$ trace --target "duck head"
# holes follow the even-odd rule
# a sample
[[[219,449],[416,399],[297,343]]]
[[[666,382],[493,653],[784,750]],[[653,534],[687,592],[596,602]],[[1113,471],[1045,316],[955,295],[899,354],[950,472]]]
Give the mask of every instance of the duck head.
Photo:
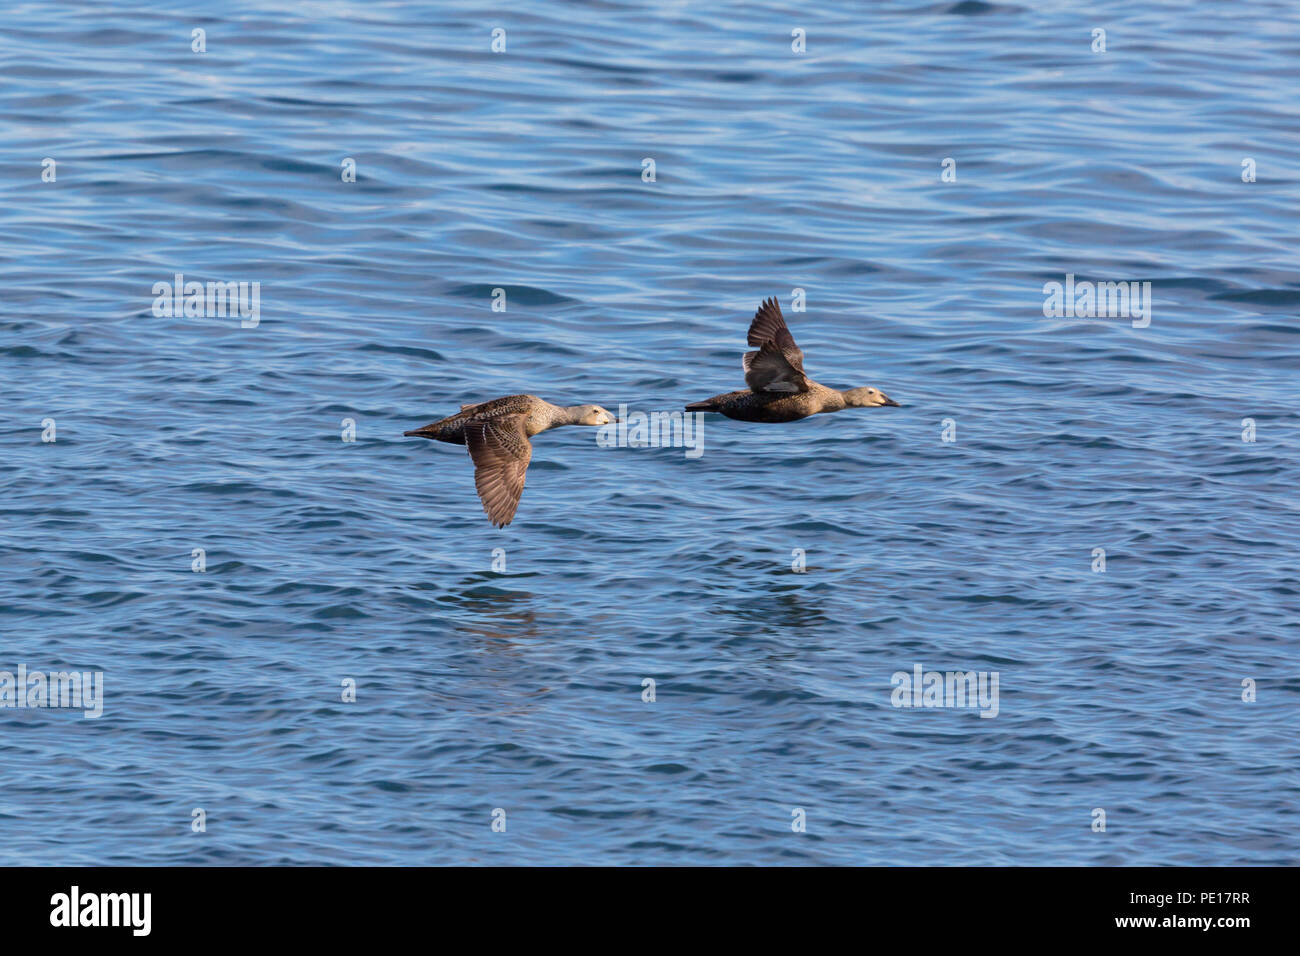
[[[900,407],[899,403],[889,398],[881,391],[873,387],[862,387],[845,390],[841,394],[848,407],[874,407],[887,406]]]
[[[614,423],[618,420],[614,415],[599,405],[590,404],[578,406],[571,408],[573,424],[589,426],[599,426]]]

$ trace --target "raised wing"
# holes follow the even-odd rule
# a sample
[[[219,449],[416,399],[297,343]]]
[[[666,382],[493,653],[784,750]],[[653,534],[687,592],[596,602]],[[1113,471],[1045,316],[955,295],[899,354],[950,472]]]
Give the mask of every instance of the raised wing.
[[[486,514],[496,527],[504,527],[512,521],[524,487],[526,471],[531,458],[532,446],[525,431],[523,414],[511,414],[469,423],[465,427],[466,444],[475,466],[475,485]]]
[[[786,325],[776,297],[764,301],[757,311],[748,332],[747,344],[758,347],[758,351],[745,353],[742,362],[746,383],[754,392],[806,392],[809,388],[809,381],[802,367],[803,354],[796,344]]]

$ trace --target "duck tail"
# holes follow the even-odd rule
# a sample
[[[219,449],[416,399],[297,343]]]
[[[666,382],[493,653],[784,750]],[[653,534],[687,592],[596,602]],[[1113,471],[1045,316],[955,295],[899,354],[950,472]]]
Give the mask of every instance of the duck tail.
[[[702,412],[707,411],[714,411],[716,408],[716,398],[711,398],[705,400],[694,402],[686,405],[684,410],[689,412],[698,411]]]
[[[430,439],[447,441],[449,439],[444,430],[446,419],[423,426],[420,428],[403,432],[404,437],[418,437]]]

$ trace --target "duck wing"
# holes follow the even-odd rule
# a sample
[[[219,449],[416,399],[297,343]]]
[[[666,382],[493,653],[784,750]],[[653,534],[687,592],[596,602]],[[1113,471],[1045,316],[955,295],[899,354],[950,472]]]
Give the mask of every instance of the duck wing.
[[[531,458],[532,447],[524,427],[526,415],[522,414],[509,414],[468,422],[464,430],[467,447],[475,466],[475,484],[485,512],[496,527],[504,527],[512,521],[522,494],[527,468]]]
[[[748,332],[747,345],[758,347],[758,351],[746,353],[742,360],[746,383],[753,392],[805,392],[809,390],[809,381],[802,367],[803,356],[786,325],[776,297],[764,301],[757,311]]]

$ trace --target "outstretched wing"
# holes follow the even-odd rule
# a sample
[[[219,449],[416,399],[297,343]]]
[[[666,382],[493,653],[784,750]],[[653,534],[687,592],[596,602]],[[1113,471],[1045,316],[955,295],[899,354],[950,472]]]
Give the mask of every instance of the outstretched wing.
[[[796,344],[786,325],[776,297],[764,301],[756,313],[748,332],[747,345],[758,347],[758,351],[745,353],[742,361],[746,383],[754,392],[805,392],[809,390],[809,381],[802,367],[803,354]]]
[[[474,463],[476,488],[487,516],[498,527],[504,527],[512,521],[522,493],[532,448],[524,427],[525,415],[512,413],[466,424],[464,432],[469,453]]]

